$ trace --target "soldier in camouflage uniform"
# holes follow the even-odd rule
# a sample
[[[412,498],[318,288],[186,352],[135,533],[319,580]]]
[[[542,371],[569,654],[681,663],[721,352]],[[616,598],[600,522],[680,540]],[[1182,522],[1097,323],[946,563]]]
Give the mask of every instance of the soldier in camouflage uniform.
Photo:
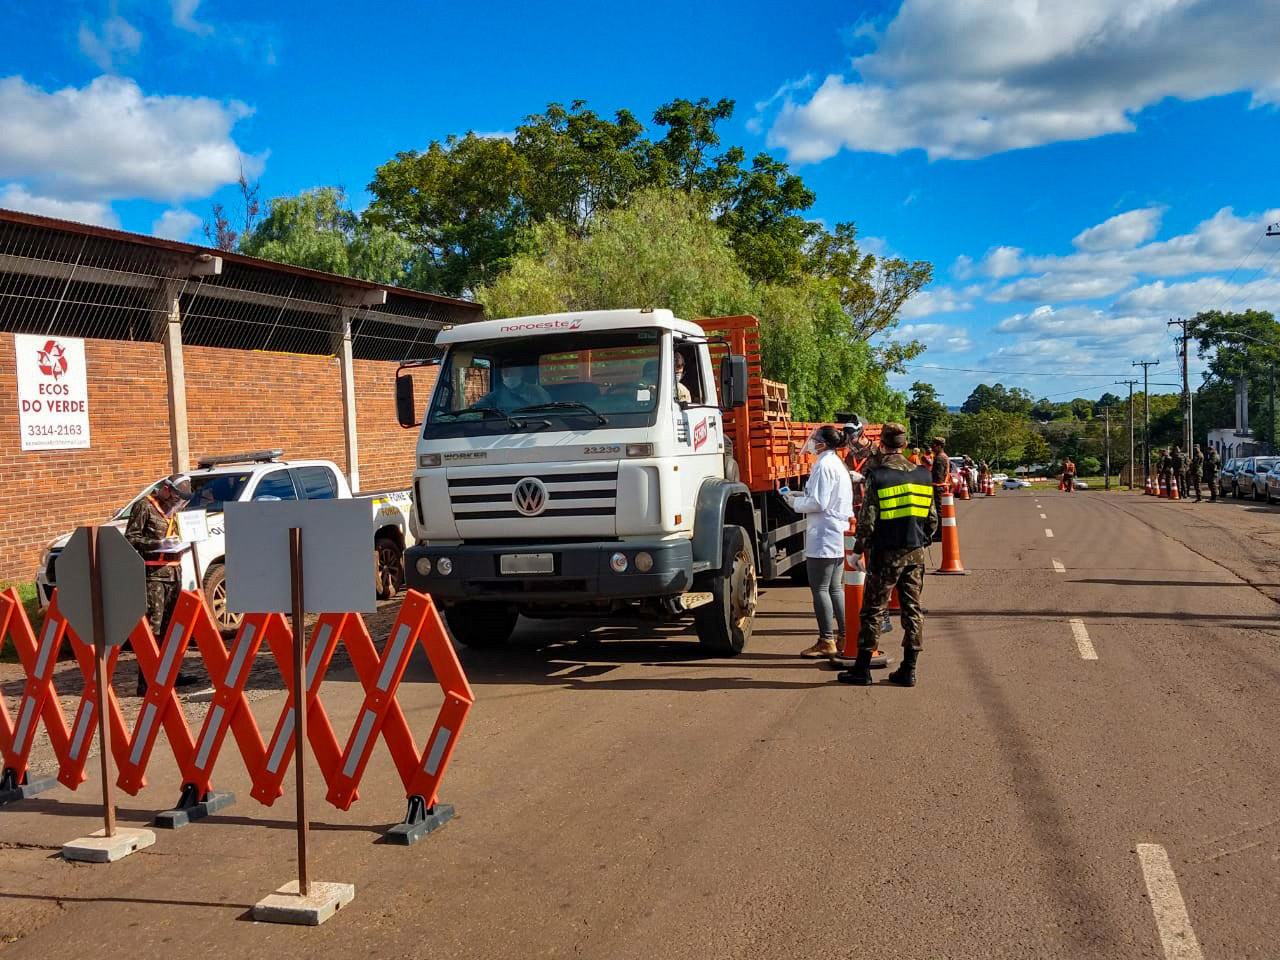
[[[895,585],[898,590],[902,611],[904,657],[901,666],[888,676],[891,682],[904,686],[916,685],[916,664],[923,637],[923,610],[921,605],[926,550],[940,524],[938,509],[933,498],[932,476],[929,470],[911,463],[901,454],[907,443],[907,430],[900,424],[884,424],[880,441],[886,455],[868,472],[864,503],[857,519],[855,552],[865,554],[867,571],[862,604],[857,660],[852,668],[839,674],[839,681],[856,685],[871,685],[870,661],[877,644],[880,621],[886,610]]]
[[[131,509],[125,533],[126,539],[142,557],[146,566],[147,613],[152,632],[158,644],[163,644],[165,633],[180,591],[180,567],[173,554],[159,553],[161,546],[177,540],[175,515],[178,509],[191,498],[190,482],[175,474],[163,480],[147,495],[138,500]],[[148,685],[140,671],[137,682],[137,695],[144,696]],[[179,685],[191,679],[184,675],[179,675]]]

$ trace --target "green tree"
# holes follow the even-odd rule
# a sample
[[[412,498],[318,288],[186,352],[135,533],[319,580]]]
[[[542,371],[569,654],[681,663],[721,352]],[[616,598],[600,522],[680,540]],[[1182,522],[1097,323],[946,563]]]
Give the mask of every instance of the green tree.
[[[912,437],[921,439],[934,436],[947,425],[948,411],[941,402],[933,385],[918,380],[912,384],[909,398],[906,405],[909,430]]]
[[[949,446],[954,453],[969,455],[975,459],[985,460],[993,466],[1016,462],[1021,457],[1030,432],[1030,422],[1025,415],[993,409],[987,409],[977,413],[963,414],[952,418]]]
[[[399,234],[415,248],[414,286],[458,296],[481,284],[495,280],[518,252],[529,219],[523,184],[527,166],[514,145],[502,139],[479,137],[470,132],[462,137],[450,136],[443,142],[433,142],[425,152],[406,151],[379,167],[368,188],[374,199],[366,215],[370,222]]]
[[[887,386],[884,370],[875,362],[868,344],[852,334],[840,305],[826,285],[818,281],[787,285],[754,285],[736,260],[727,233],[713,222],[700,195],[656,189],[640,192],[627,207],[599,212],[584,237],[571,234],[562,224],[547,222],[532,229],[533,241],[492,284],[478,288],[475,295],[492,318],[572,310],[662,306],[687,319],[748,313],[761,316],[764,376],[788,383],[793,415],[803,419],[829,419],[837,409],[853,409],[870,418],[902,417],[904,397]]]
[[[961,408],[961,412],[973,414],[989,410],[999,411],[1026,417],[1031,415],[1033,407],[1031,395],[1024,389],[1016,387],[1009,389],[998,383],[993,386],[979,384],[971,393]]]
[[[240,251],[253,256],[381,283],[403,284],[408,276],[415,253],[406,240],[382,227],[366,221],[350,210],[344,191],[339,187],[326,186],[306,191],[294,197],[277,197],[270,202],[267,214],[240,243]]]
[[[1035,466],[1042,466],[1048,463],[1052,457],[1052,452],[1047,441],[1039,431],[1031,430],[1024,442],[1021,458],[1021,464],[1028,467]]]
[[[1190,329],[1197,342],[1199,355],[1210,358],[1203,385],[1197,398],[1196,423],[1210,428],[1234,424],[1234,384],[1240,377],[1248,381],[1250,426],[1254,435],[1275,443],[1277,424],[1272,417],[1272,397],[1276,388],[1274,378],[1280,359],[1280,326],[1269,311],[1247,310],[1239,313],[1212,311],[1196,314]]]

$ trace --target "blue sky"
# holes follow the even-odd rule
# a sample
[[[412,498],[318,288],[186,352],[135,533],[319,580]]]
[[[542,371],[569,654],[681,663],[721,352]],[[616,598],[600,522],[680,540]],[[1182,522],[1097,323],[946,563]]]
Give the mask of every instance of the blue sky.
[[[739,105],[724,140],[789,159],[818,194],[815,218],[856,221],[869,249],[933,261],[936,282],[905,309],[903,330],[931,347],[897,385],[930,379],[949,403],[959,403],[979,380],[1024,386],[1040,397],[1096,396],[1130,371],[1132,359],[1161,359],[1160,383],[1178,366],[1165,319],[1205,309],[1280,309],[1280,238],[1263,237],[1267,223],[1280,221],[1280,57],[1280,4],[1275,0],[1078,0],[1070,4],[1001,0],[904,0],[890,3],[808,2],[783,12],[775,2],[607,4],[248,3],[215,0],[91,0],[53,4],[12,0],[0,10],[7,42],[0,53],[0,205],[197,241],[212,199],[227,199],[242,162],[270,197],[325,183],[343,183],[359,204],[375,167],[396,153],[466,129],[502,133],[551,101],[586,100],[601,113],[627,107],[643,118],[672,97],[732,97]]]

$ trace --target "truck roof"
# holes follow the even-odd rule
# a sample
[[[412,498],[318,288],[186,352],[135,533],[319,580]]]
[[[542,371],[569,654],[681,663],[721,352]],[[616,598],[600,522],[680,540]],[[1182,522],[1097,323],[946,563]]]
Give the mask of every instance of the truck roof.
[[[592,331],[625,328],[657,327],[676,331],[693,336],[704,336],[704,330],[696,324],[675,317],[669,309],[660,308],[626,309],[569,312],[483,321],[461,325],[440,332],[436,339],[438,345],[521,336],[553,334],[577,331]]]

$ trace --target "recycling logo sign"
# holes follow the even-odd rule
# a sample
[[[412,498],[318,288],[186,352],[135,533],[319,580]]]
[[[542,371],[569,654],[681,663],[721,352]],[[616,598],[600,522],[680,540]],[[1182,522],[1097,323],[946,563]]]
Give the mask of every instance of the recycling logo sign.
[[[16,360],[21,446],[23,450],[90,448],[89,406],[84,341],[80,339],[14,334]]]

